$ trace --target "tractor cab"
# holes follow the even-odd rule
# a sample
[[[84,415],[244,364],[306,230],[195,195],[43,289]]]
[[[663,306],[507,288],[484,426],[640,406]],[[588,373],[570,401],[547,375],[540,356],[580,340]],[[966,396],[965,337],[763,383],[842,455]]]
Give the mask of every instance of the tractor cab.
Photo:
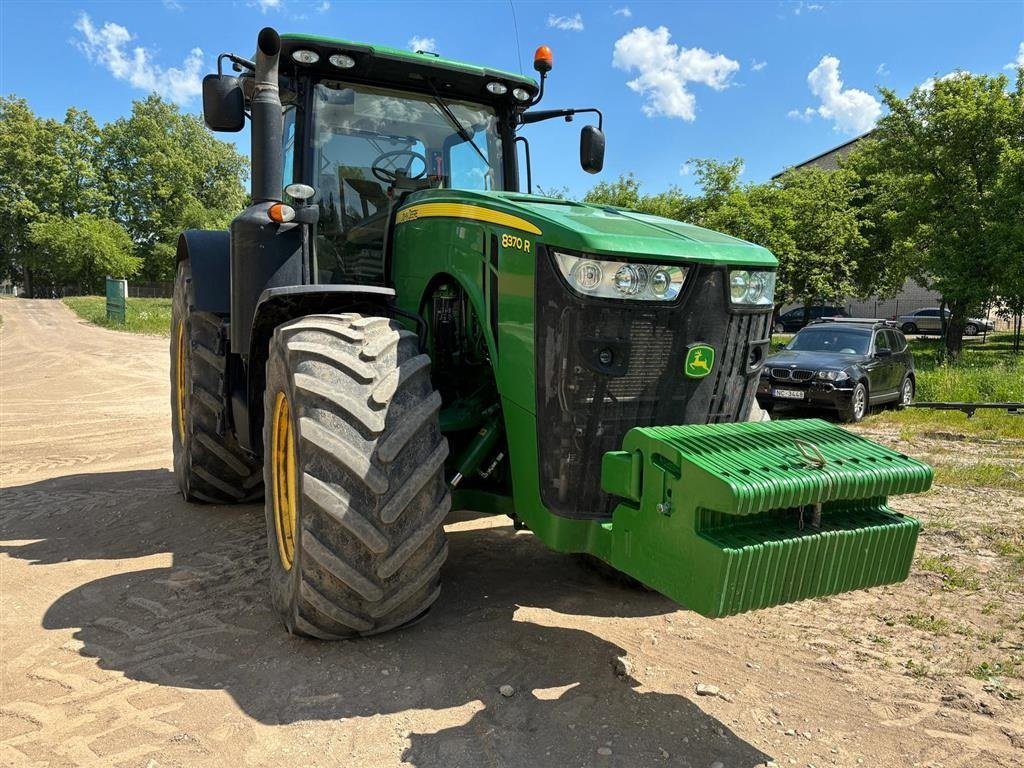
[[[517,128],[527,123],[593,110],[556,110],[525,115],[543,96],[543,83],[552,61],[550,49],[543,45],[534,57],[541,84],[527,76],[443,59],[431,52],[413,52],[307,35],[282,35],[279,59],[280,98],[283,110],[281,160],[283,186],[299,183],[312,187],[315,196],[304,202],[318,207],[315,283],[386,285],[386,247],[393,210],[411,193],[429,188],[492,192],[519,191],[519,179],[516,150]],[[211,127],[218,128],[218,107],[225,112],[222,121],[230,131],[242,127],[237,113],[255,92],[255,63],[226,53],[242,76],[210,75],[204,83],[204,110]],[[581,134],[581,157],[587,154],[592,173],[603,163],[603,136],[591,125]]]

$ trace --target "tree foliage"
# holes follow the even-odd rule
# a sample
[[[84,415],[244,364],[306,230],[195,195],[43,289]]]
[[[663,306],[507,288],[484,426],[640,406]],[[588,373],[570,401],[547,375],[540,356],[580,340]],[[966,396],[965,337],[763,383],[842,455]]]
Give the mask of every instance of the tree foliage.
[[[248,161],[229,144],[215,139],[197,116],[181,113],[175,105],[152,95],[146,99],[134,102],[131,117],[120,119],[104,127],[97,162],[101,175],[112,196],[110,215],[131,233],[139,255],[144,261],[142,276],[148,279],[171,279],[174,267],[169,250],[182,230],[189,228],[211,229],[224,228],[245,203],[246,192],[242,184],[248,173]]]
[[[914,90],[904,100],[888,89],[880,90],[889,112],[880,121],[870,141],[864,141],[847,164],[861,177],[876,247],[884,257],[905,265],[912,276],[940,293],[952,313],[946,339],[947,354],[955,357],[961,347],[964,320],[1001,294],[1013,293],[1024,252],[1024,196],[1021,182],[1024,122],[1022,91],[1023,72],[1018,75],[1016,91],[1009,91],[1007,77],[957,73]]]
[[[248,162],[233,146],[215,139],[197,116],[184,114],[155,95],[134,103],[131,115],[100,128],[87,112],[69,108],[63,121],[37,117],[23,98],[0,98],[0,276],[22,281],[30,292],[34,281],[38,286],[88,282],[93,290],[94,269],[110,269],[115,276],[166,279],[172,276],[174,245],[180,231],[188,227],[223,228],[244,204]],[[63,228],[78,245],[88,249],[101,244],[115,249],[105,257],[92,250],[76,259],[54,237]],[[120,233],[128,233],[128,252],[122,252]]]
[[[142,263],[141,258],[134,256],[132,238],[117,221],[87,213],[71,217],[47,214],[30,224],[28,239],[34,248],[26,258],[26,265],[34,268],[37,273],[50,273],[61,280],[78,283],[85,292],[100,292],[106,275],[129,276],[136,274]]]

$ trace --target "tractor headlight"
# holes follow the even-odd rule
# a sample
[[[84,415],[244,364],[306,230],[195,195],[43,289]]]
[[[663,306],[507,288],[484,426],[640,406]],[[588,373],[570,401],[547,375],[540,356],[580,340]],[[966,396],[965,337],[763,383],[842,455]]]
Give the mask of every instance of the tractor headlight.
[[[630,299],[652,301],[671,301],[679,296],[688,268],[675,265],[648,264],[594,259],[555,251],[554,256],[559,269],[569,284],[576,292],[590,297]]]
[[[752,271],[741,269],[736,269],[729,272],[729,284],[730,298],[734,304],[754,306],[773,306],[776,275],[775,271]]]

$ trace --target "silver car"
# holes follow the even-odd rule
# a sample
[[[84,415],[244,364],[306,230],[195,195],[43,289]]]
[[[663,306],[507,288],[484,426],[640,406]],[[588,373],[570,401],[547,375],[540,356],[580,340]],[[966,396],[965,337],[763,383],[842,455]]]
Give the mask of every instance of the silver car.
[[[897,318],[897,323],[904,334],[940,334],[942,330],[940,308],[923,308]],[[967,318],[964,327],[964,335],[976,335],[984,331],[990,331],[994,329],[993,325],[986,320],[977,318]],[[950,310],[944,310],[947,324],[951,316]]]

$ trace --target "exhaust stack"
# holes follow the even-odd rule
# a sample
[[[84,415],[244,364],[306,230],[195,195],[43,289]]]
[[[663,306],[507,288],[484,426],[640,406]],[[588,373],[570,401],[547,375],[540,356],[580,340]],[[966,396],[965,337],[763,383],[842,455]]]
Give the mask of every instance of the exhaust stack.
[[[256,60],[254,92],[251,103],[251,148],[253,173],[252,180],[252,195],[254,203],[280,201],[283,187],[282,129],[282,106],[279,95],[278,76],[281,41],[278,32],[269,26],[259,32]]]

